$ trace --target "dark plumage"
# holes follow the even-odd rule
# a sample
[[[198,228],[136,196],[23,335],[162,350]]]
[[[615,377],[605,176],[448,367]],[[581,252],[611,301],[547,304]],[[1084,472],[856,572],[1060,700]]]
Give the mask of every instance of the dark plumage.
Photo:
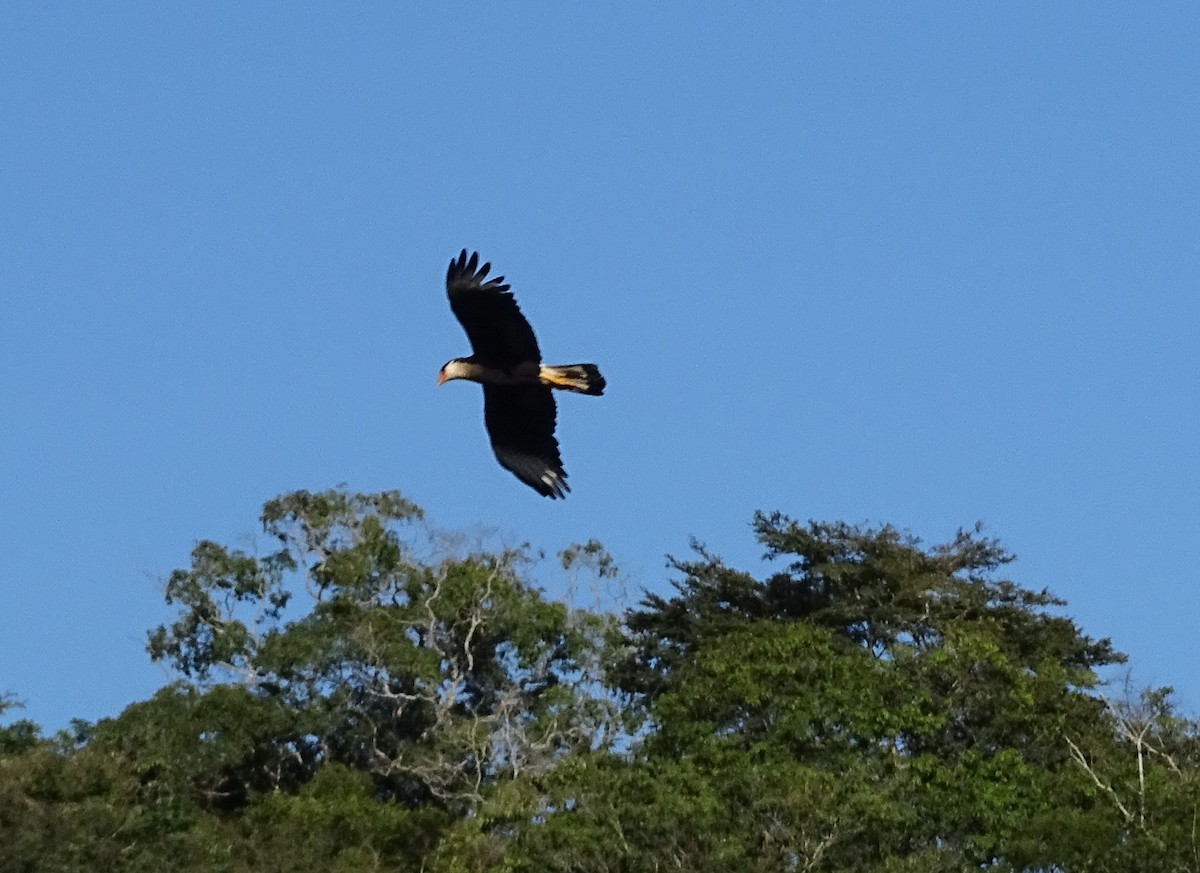
[[[483,384],[486,428],[498,462],[539,493],[550,498],[562,498],[569,490],[555,434],[556,408],[552,388],[599,396],[607,385],[595,364],[544,365],[533,330],[521,313],[502,275],[486,281],[491,263],[480,265],[478,254],[464,250],[449,265],[446,282],[451,308],[466,332],[474,353],[470,357],[452,359],[440,370],[438,383],[463,378]]]

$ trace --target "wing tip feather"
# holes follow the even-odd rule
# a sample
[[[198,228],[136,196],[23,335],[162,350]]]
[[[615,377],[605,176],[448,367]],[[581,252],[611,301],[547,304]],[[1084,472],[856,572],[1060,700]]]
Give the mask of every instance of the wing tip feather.
[[[492,267],[490,261],[479,264],[479,253],[473,250],[468,256],[468,249],[464,248],[456,258],[451,258],[446,277],[447,287],[450,292],[475,288],[504,294],[510,292],[511,285],[505,283],[505,276],[499,275],[484,282]]]

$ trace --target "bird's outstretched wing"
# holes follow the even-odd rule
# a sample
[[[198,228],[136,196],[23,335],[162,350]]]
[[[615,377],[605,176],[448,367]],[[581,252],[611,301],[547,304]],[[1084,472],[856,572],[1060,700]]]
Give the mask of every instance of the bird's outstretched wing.
[[[533,330],[523,315],[502,276],[484,281],[490,269],[490,262],[478,266],[479,257],[477,251],[469,256],[464,248],[459,257],[451,260],[447,275],[447,292],[452,310],[466,332],[475,355],[495,366],[510,367],[521,363],[541,361],[541,355]]]
[[[512,385],[506,386],[485,384],[483,388],[486,426],[494,452],[500,464],[543,496],[561,499],[569,491],[557,441],[554,435],[556,420],[556,405],[550,389],[539,385]]]

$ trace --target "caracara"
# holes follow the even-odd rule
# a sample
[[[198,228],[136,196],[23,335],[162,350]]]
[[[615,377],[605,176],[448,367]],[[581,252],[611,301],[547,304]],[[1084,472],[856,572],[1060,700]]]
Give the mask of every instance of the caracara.
[[[483,385],[485,426],[498,462],[541,495],[561,499],[569,490],[555,434],[556,405],[551,388],[598,396],[603,394],[606,383],[595,364],[543,365],[536,337],[501,275],[485,282],[491,263],[478,266],[478,253],[467,254],[465,248],[449,265],[446,284],[452,310],[466,332],[474,353],[469,357],[452,359],[441,368],[437,384],[456,379],[472,380]]]

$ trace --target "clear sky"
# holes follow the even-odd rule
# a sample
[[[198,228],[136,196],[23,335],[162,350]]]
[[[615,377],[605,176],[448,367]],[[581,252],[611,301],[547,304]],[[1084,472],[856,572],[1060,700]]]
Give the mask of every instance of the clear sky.
[[[685,554],[692,535],[735,564],[759,569],[748,522],[757,508],[813,519],[894,524],[934,543],[979,520],[1019,556],[1010,577],[1060,594],[1083,629],[1130,653],[1137,683],[1175,685],[1189,711],[1200,708],[1196,634],[1200,481],[1200,298],[1200,8],[1193,3],[727,3],[84,4],[13,2],[0,10],[0,684],[46,727],[115,714],[167,680],[144,654],[145,630],[169,617],[160,586],[200,537],[254,549],[261,503],[293,488],[401,489],[444,528],[488,529],[550,549],[596,536],[618,557],[634,587],[666,588],[665,553]],[[483,432],[480,390],[464,382],[435,388],[437,368],[469,347],[443,296],[445,264],[466,245],[508,276],[549,360],[597,360],[610,382],[605,398],[563,397],[559,433],[574,491],[565,502],[543,500],[495,464]]]

